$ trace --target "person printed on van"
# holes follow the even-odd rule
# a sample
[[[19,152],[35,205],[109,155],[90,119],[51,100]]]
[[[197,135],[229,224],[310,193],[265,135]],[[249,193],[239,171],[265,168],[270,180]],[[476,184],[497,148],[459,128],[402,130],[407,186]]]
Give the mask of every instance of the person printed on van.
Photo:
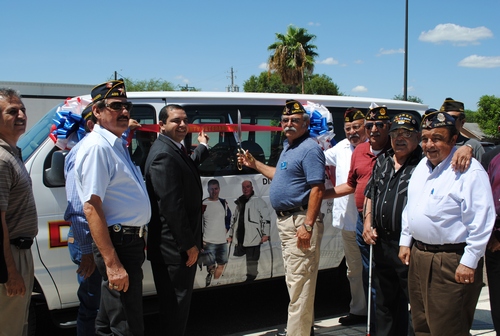
[[[85,139],[85,137],[72,148],[65,158],[64,172],[66,184],[65,185],[67,200],[67,207],[64,215],[64,219],[70,222],[71,226],[68,235],[68,251],[73,262],[78,265],[77,274],[77,278],[79,285],[77,293],[80,303],[77,316],[77,335],[95,335],[95,320],[100,306],[101,288],[102,277],[96,267],[92,251],[92,238],[86,217],[83,211],[83,206],[78,195],[76,188],[74,172],[74,166],[76,155],[81,145]],[[97,120],[92,112],[92,102],[86,106],[81,115],[85,123],[85,130],[87,134],[92,131]],[[129,119],[129,129],[133,129],[141,125],[133,119]],[[126,140],[128,131],[125,131],[121,137]]]
[[[0,326],[2,335],[23,336],[28,335],[28,314],[34,282],[34,266],[31,246],[34,238],[38,232],[37,215],[32,187],[32,182],[23,162],[20,148],[16,147],[20,136],[26,131],[27,117],[26,110],[19,93],[11,89],[0,88],[0,209],[3,237],[3,250],[7,271],[7,282],[0,284]]]
[[[182,336],[185,332],[190,306],[198,256],[202,246],[202,204],[203,194],[198,165],[208,157],[208,137],[203,131],[199,132],[198,139],[201,145],[197,146],[193,153],[189,156],[183,143],[188,133],[188,117],[182,106],[171,104],[161,108],[159,115],[160,133],[151,148],[146,161],[145,170],[146,185],[150,198],[152,214],[148,227],[148,247],[147,256],[150,261],[155,285],[160,302],[159,311],[160,327],[171,335]]]
[[[151,215],[150,202],[141,172],[134,164],[126,147],[126,142],[121,137],[124,131],[128,128],[132,103],[128,102],[125,85],[122,79],[105,82],[96,86],[91,91],[93,104],[92,111],[97,120],[93,130],[82,143],[76,155],[74,166],[76,186],[93,239],[93,252],[96,265],[103,279],[101,287],[101,301],[95,325],[97,335],[119,334],[124,335],[144,335],[142,296],[143,263],[145,258],[144,226],[149,222]]]
[[[258,262],[260,258],[260,253],[261,245],[269,240],[270,232],[270,214],[266,203],[260,198],[255,195],[251,181],[246,180],[242,182],[242,189],[243,195],[238,198],[235,202],[237,206],[234,213],[233,219],[233,223],[228,233],[228,242],[232,242],[235,246],[235,256],[246,256],[246,262],[247,272],[245,282],[251,282],[255,280],[258,274]]]
[[[325,173],[325,155],[317,142],[310,137],[309,132],[310,118],[301,103],[295,100],[287,100],[282,114],[281,123],[286,139],[276,167],[272,167],[254,159],[246,150],[245,155],[238,155],[238,162],[256,170],[273,181],[270,187],[270,201],[277,214],[277,226],[282,246],[282,252],[285,269],[285,278],[290,298],[286,331],[277,335],[286,335],[301,336],[310,334],[314,336],[314,301],[320,254],[320,247],[324,227],[320,210],[324,191]]]
[[[210,285],[213,277],[216,281],[222,276],[224,268],[228,261],[228,254],[227,233],[230,227],[231,221],[231,211],[226,200],[219,197],[220,187],[219,181],[215,179],[208,180],[207,188],[209,196],[203,200],[203,246],[202,255],[209,255],[205,264],[207,268],[206,286]]]

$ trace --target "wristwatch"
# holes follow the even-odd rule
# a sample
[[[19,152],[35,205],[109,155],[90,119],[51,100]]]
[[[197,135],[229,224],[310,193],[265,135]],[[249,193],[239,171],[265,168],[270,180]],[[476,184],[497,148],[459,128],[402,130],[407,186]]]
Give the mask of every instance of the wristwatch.
[[[307,224],[303,224],[303,225],[307,232],[312,232],[313,228],[313,226]]]

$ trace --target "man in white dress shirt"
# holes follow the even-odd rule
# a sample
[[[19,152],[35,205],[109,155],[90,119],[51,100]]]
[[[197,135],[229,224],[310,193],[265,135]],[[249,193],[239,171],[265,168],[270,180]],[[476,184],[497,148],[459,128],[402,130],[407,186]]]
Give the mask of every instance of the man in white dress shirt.
[[[402,228],[399,256],[403,263],[409,264],[408,282],[411,311],[415,335],[468,335],[473,321],[474,312],[483,282],[483,257],[495,219],[495,211],[487,174],[477,160],[473,159],[468,170],[463,173],[453,171],[450,162],[456,150],[455,145],[458,134],[453,117],[443,112],[435,112],[424,116],[422,123],[422,147],[426,157],[422,159],[413,172],[408,188],[408,201],[402,216]]]
[[[362,275],[362,263],[360,250],[356,240],[356,224],[359,218],[353,194],[334,199],[332,214],[332,223],[333,227],[341,229],[347,268],[347,275],[350,285],[351,298],[349,315],[339,318],[340,323],[347,326],[366,322],[367,318],[367,306],[366,297],[364,293]],[[357,145],[368,140],[364,126],[366,116],[358,109],[352,107],[347,109],[344,115],[344,130],[347,137],[333,147],[325,151],[326,165],[332,167],[335,175],[335,186],[346,183],[350,167],[352,153]]]

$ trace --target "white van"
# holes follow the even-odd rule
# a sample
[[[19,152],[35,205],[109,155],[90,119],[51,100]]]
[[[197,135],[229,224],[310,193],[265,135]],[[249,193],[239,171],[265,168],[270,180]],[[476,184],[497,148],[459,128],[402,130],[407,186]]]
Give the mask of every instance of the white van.
[[[220,183],[220,197],[227,200],[232,214],[235,208],[234,200],[242,194],[241,184],[245,179],[253,182],[255,194],[267,202],[271,213],[271,240],[262,245],[257,280],[282,276],[284,272],[279,239],[275,223],[276,215],[269,203],[269,186],[271,181],[256,172],[245,167],[241,171],[236,168],[236,144],[233,132],[223,126],[230,123],[230,119],[237,120],[237,110],[241,112],[243,124],[269,126],[278,126],[286,99],[295,99],[304,103],[308,101],[323,105],[332,113],[337,142],[345,137],[343,130],[343,114],[348,107],[355,107],[366,111],[372,102],[386,106],[391,116],[405,111],[420,117],[428,106],[415,103],[401,101],[340,96],[301,95],[254,93],[201,92],[127,92],[129,99],[134,105],[130,115],[143,125],[158,123],[158,113],[165,104],[178,104],[183,106],[188,116],[190,124],[222,124],[216,132],[210,132],[210,157],[199,166],[205,197],[208,197],[207,182],[215,177]],[[73,325],[76,318],[76,308],[79,304],[77,293],[76,266],[70,259],[67,247],[67,235],[70,224],[62,218],[67,204],[62,173],[64,154],[49,136],[57,108],[51,110],[19,140],[26,167],[31,176],[38,214],[39,232],[32,247],[35,265],[35,285],[33,298],[34,302],[46,305],[54,321],[63,327]],[[281,152],[283,139],[280,131],[254,131],[250,130],[242,133],[243,148],[247,149],[258,159],[270,165],[275,165]],[[322,242],[320,269],[337,268],[344,256],[339,233],[329,225],[325,225],[325,230]],[[245,282],[245,258],[233,256],[234,245],[229,252],[229,260],[221,278],[209,286],[220,286]],[[158,134],[139,130],[135,132],[129,148],[132,160],[143,169],[148,150]],[[148,298],[156,294],[149,262],[143,264],[144,274],[144,297]],[[206,267],[198,267],[194,288],[205,288]],[[332,203],[324,201],[323,210],[326,224],[330,222]],[[197,133],[192,133],[184,139],[186,147],[196,145]],[[90,100],[90,96],[81,96],[86,100]]]

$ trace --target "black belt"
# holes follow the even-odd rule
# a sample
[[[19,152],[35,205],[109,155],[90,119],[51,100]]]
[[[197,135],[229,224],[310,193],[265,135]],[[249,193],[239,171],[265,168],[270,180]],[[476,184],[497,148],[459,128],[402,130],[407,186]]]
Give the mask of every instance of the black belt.
[[[137,235],[141,236],[143,228],[143,226],[138,227],[136,226],[125,226],[118,224],[114,224],[116,225],[109,226],[108,229],[111,234],[116,234],[133,235]]]
[[[19,249],[29,249],[31,246],[33,242],[33,238],[27,237],[17,237],[19,238],[10,239],[10,244],[13,245]]]
[[[283,211],[276,211],[277,216],[281,217],[286,216],[288,216],[294,213],[302,211],[307,210],[308,206],[307,204],[299,207],[298,207]]]
[[[466,245],[466,243],[449,244],[437,245],[426,244],[420,241],[416,240],[414,244],[418,249],[422,251],[437,252],[450,252],[463,251]]]

